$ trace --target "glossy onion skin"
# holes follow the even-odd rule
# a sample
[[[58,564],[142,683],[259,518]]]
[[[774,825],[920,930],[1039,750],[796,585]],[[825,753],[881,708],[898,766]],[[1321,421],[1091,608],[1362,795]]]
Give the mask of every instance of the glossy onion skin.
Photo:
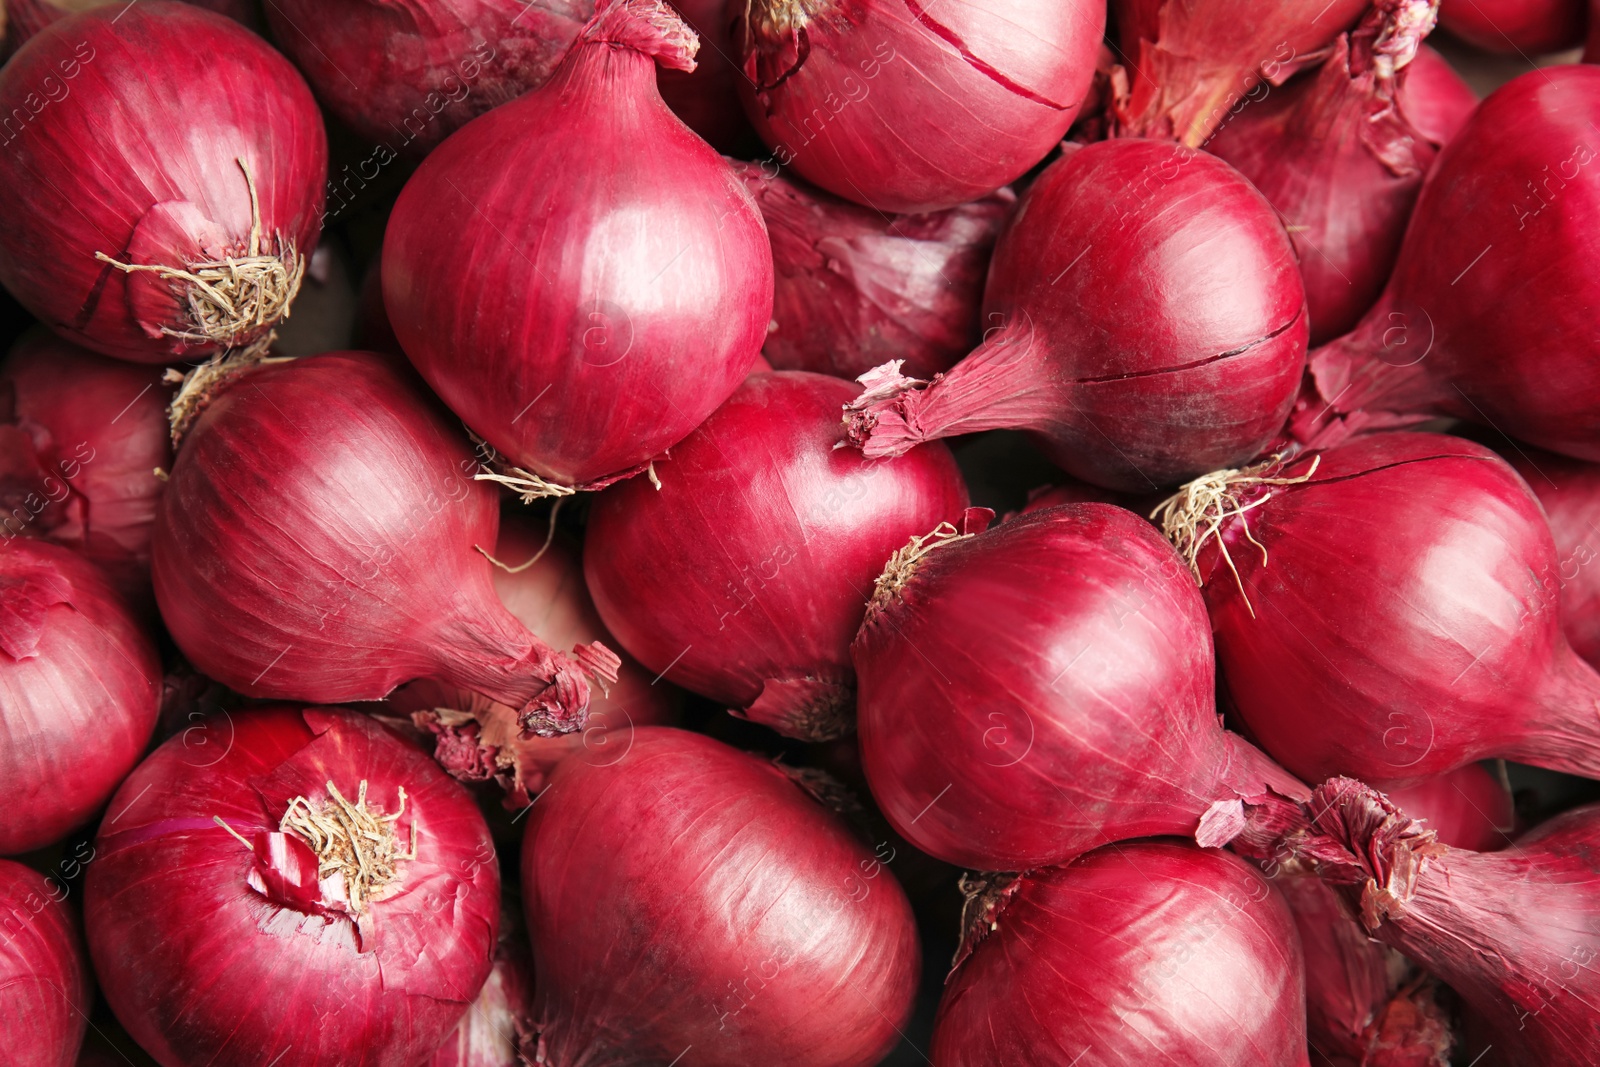
[[[1091,503],[1046,509],[1013,519],[983,534],[937,548],[922,560],[898,597],[867,618],[851,649],[859,681],[858,717],[863,765],[875,799],[896,830],[923,852],[971,869],[1013,871],[1061,863],[1105,842],[1162,834],[1192,836],[1216,803],[1264,794],[1303,795],[1305,790],[1239,737],[1221,730],[1214,706],[1214,665],[1204,604],[1177,555],[1150,524],[1120,507]]]
[[[0,859],[0,1058],[10,1067],[75,1067],[94,995],[82,943],[71,911],[62,903],[67,888],[18,863]]]
[[[1496,53],[1532,55],[1561,51],[1582,44],[1588,19],[1584,0],[1441,0],[1439,7],[1439,25],[1451,34],[1483,50]]]
[[[138,762],[155,727],[162,691],[162,671],[155,647],[140,621],[98,568],[64,547],[20,538],[0,550],[0,769],[0,855],[23,853],[54,842],[88,823]]]
[[[930,1056],[941,1067],[1132,1067],[1159,1062],[1177,1067],[1307,1067],[1301,949],[1288,908],[1260,873],[1230,854],[1167,841],[1149,841],[1097,849],[1068,865],[1023,874],[993,918],[995,925],[953,971],[940,1004]]]
[[[124,784],[99,832],[85,885],[85,930],[101,988],[124,1028],[166,1067],[189,1067],[285,1053],[275,1067],[319,1067],[354,1062],[380,1067],[416,1067],[458,1022],[490,972],[499,921],[499,872],[487,826],[472,799],[430,759],[363,715],[343,709],[277,706],[214,716],[167,740]],[[404,838],[417,825],[417,859],[401,861],[389,894],[372,902],[361,930],[347,914],[319,911],[255,889],[246,879],[267,869],[258,835],[275,832],[292,797],[325,804],[329,780],[353,802],[364,779],[368,807],[394,815],[404,787],[406,808],[398,824]],[[257,846],[254,852],[213,820],[215,816]]]
[[[667,1063],[690,1045],[704,1067],[866,1067],[882,1060],[910,1013],[921,961],[911,910],[894,876],[849,830],[772,764],[700,735],[659,727],[642,728],[621,760],[568,759],[557,768],[550,787],[530,811],[522,855],[523,899],[533,944],[543,1040],[551,1067],[635,1067]]]
[[[35,316],[62,335],[99,353],[137,362],[160,363],[203,355],[215,347],[161,334],[161,328],[187,329],[187,306],[176,285],[148,272],[127,274],[94,258],[98,251],[124,262],[181,266],[248,251],[252,222],[250,190],[237,159],[249,165],[259,199],[263,250],[285,240],[309,257],[320,229],[328,150],[320,113],[302,78],[280,53],[230,19],[188,4],[146,0],[135,7],[109,6],[59,20],[34,36],[0,72],[0,113],[30,115],[19,130],[6,125],[0,161],[0,215],[9,221],[0,237],[0,282]],[[84,154],[93,154],[95,167],[83,166]]]
[[[409,358],[449,406],[513,464],[553,482],[578,487],[630,472],[678,442],[734,390],[760,348],[771,313],[772,257],[759,211],[727,164],[671,114],[656,91],[652,52],[681,67],[693,51],[692,36],[659,0],[617,0],[607,3],[546,85],[474,121],[430,155],[403,190],[388,224],[383,253],[384,298],[396,335]]]
[[[1442,842],[1452,847],[1484,852],[1495,851],[1511,844],[1515,820],[1513,798],[1507,780],[1480,763],[1471,763],[1450,772],[1407,785],[1374,784],[1398,806],[1426,824]]]
[[[1001,5],[988,0],[954,0],[936,5],[895,0],[756,0],[739,14],[732,30],[736,56],[745,74],[739,86],[747,114],[777,161],[830,192],[885,213],[913,213],[945,209],[977,199],[1020,177],[1053,149],[1076,118],[1091,81],[1104,26],[1104,5],[1093,0],[1025,0]]]
[[[1562,627],[1573,649],[1591,664],[1600,664],[1600,531],[1600,466],[1521,446],[1500,449],[1509,464],[1523,477],[1542,505],[1557,547],[1559,560],[1553,583],[1548,575],[1544,581],[1559,588]]]
[[[1288,769],[1311,782],[1342,772],[1402,784],[1449,771],[1480,758],[1503,757],[1588,776],[1600,775],[1600,727],[1593,710],[1600,678],[1574,654],[1560,630],[1556,548],[1536,500],[1517,474],[1485,448],[1460,438],[1414,432],[1362,436],[1323,454],[1308,483],[1274,487],[1271,497],[1248,513],[1249,532],[1265,551],[1248,543],[1237,518],[1224,523],[1222,535],[1239,575],[1238,584],[1212,541],[1199,558],[1221,667],[1242,720],[1264,749]],[[1283,469],[1283,478],[1307,475],[1311,460],[1303,456]]]
[[[753,376],[657,468],[661,490],[639,478],[606,489],[591,511],[584,554],[586,580],[605,625],[648,670],[791,736],[819,740],[840,735],[852,722],[854,679],[848,650],[883,562],[911,538],[946,522],[959,523],[968,502],[967,489],[948,447],[936,442],[891,460],[866,460],[853,450],[839,448],[838,410],[856,391],[847,382],[817,374],[791,371]]]

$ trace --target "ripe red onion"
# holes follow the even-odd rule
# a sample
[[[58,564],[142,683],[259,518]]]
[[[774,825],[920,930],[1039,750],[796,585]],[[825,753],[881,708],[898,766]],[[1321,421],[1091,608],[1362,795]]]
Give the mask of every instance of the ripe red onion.
[[[1600,676],[1574,654],[1560,630],[1558,555],[1537,501],[1519,476],[1487,449],[1460,438],[1415,432],[1361,436],[1325,453],[1199,479],[1175,499],[1164,521],[1202,577],[1220,664],[1241,719],[1265,751],[1307,781],[1341,773],[1404,783],[1496,756],[1589,776],[1600,776]]]
[[[296,63],[329,109],[360,136],[388,148],[390,161],[397,154],[423,155],[473,118],[545,83],[593,9],[593,0],[426,0],[402,5],[382,0],[343,0],[330,4],[307,0],[269,0],[264,9],[276,41]]]
[[[253,341],[288,312],[319,230],[328,150],[319,111],[303,81],[282,55],[235,22],[188,4],[151,0],[136,6],[103,7],[50,24],[0,70],[0,209],[0,282],[35,316],[64,336],[97,352],[139,362],[163,363]]]
[[[918,538],[893,558],[881,578],[851,652],[859,681],[858,713],[863,764],[875,799],[900,835],[932,856],[973,869],[1013,871],[1060,863],[1107,841],[1173,833],[1218,846],[1243,833],[1250,844],[1285,819],[1306,790],[1243,739],[1222,729],[1214,706],[1215,668],[1204,605],[1175,553],[1148,522],[1121,508],[1093,503],[1057,507],[1020,516],[974,538]]]
[[[162,690],[162,670],[153,644],[127,604],[97,567],[65,548],[27,538],[0,547],[0,812],[0,854],[15,854],[48,845],[89,822],[140,758],[155,727]]]
[[[85,884],[85,924],[101,989],[130,1035],[168,1067],[278,1058],[276,1067],[358,1062],[376,1067],[412,1067],[430,1054],[459,1021],[490,972],[499,920],[499,869],[487,828],[472,798],[428,758],[363,715],[337,708],[276,707],[214,717],[167,741],[128,778],[100,829]],[[216,744],[196,744],[200,732]]]
[[[1111,11],[1122,66],[1112,71],[1114,128],[1119,135],[1170,138],[1190,147],[1199,146],[1265,82],[1278,86],[1299,68],[1319,61],[1336,36],[1350,27],[1368,7],[1368,0],[1281,0],[1272,7],[1270,19],[1249,0],[1112,0]]]
[[[654,86],[654,64],[692,70],[696,38],[661,0],[604,0],[547,85],[489,113],[431,155],[404,188],[391,216],[384,244],[383,286],[391,323],[408,356],[455,412],[517,469],[518,487],[533,495],[564,495],[573,487],[596,487],[637,471],[687,434],[735,389],[758,352],[770,318],[772,273],[770,249],[758,210],[728,165],[665,109]]]
[[[1163,840],[1096,849],[1066,867],[993,877],[968,899],[968,941],[947,984],[935,1024],[931,1057],[941,1067],[1056,1067],[1151,1063],[1157,1060],[1186,1067],[1307,1067],[1304,983],[1300,949],[1289,910],[1260,873],[1232,855]]]
[[[1451,34],[1484,51],[1527,56],[1560,51],[1574,47],[1583,42],[1587,21],[1585,0],[1439,0],[1439,24]]]
[[[938,443],[890,461],[868,461],[852,450],[840,449],[837,411],[855,392],[848,382],[803,371],[752,376],[657,469],[661,489],[637,479],[607,489],[591,511],[584,558],[586,581],[607,629],[649,670],[791,737],[824,741],[851,729],[855,683],[848,654],[873,581],[890,555],[912,535],[961,518],[969,500],[964,482],[949,449]]]
[[[1529,73],[1507,84],[1483,102],[1456,138],[1445,148],[1419,198],[1393,275],[1381,298],[1352,333],[1312,353],[1310,363],[1317,394],[1298,409],[1291,425],[1298,440],[1324,446],[1363,426],[1392,425],[1443,414],[1465,418],[1554,451],[1600,461],[1600,429],[1595,398],[1600,392],[1600,357],[1589,309],[1600,297],[1592,264],[1600,253],[1600,183],[1582,180],[1583,168],[1600,165],[1600,68],[1570,64]]]
[[[913,917],[904,894],[884,863],[777,766],[700,735],[659,727],[640,728],[625,758],[613,763],[576,758],[563,761],[529,815],[521,859],[524,902],[533,944],[544,1064],[559,1067],[595,1064],[666,1064],[692,1047],[693,1063],[702,1067],[865,1067],[883,1059],[909,1016],[921,961]]]
[[[1435,49],[1423,43],[1410,64],[1401,91],[1401,105],[1407,118],[1427,138],[1437,144],[1446,144],[1460,131],[1477,106],[1478,98],[1474,90]]]
[[[887,217],[798,182],[768,173],[767,165],[745,164],[736,167],[759,205],[772,241],[775,272],[774,325],[763,351],[781,369],[817,371],[852,379],[893,358],[903,359],[906,374],[926,377],[946,370],[978,343],[980,336],[979,306],[990,257],[999,233],[1015,209],[1016,195],[1004,188],[970,204],[931,214]]]
[[[1096,0],[1027,0],[994,8],[970,2],[941,6],[923,1],[754,0],[728,9],[738,15],[731,34],[745,78],[739,85],[747,114],[779,164],[835,194],[885,213],[938,211],[975,200],[1021,177],[1056,146],[1077,116],[1089,88],[1104,27],[1105,7]]]
[[[1072,147],[1033,182],[995,251],[984,300],[985,340],[974,352],[925,388],[888,364],[861,379],[868,389],[847,410],[850,436],[871,457],[897,454],[921,441],[996,428],[1026,429],[1049,458],[1079,479],[1130,492],[1147,491],[1253,457],[1279,430],[1301,380],[1307,334],[1305,297],[1292,245],[1272,207],[1237,171],[1206,153],[1166,143],[1132,139]]]
[[[394,359],[370,353],[335,353],[251,369],[213,400],[185,438],[159,512],[153,548],[153,578],[163,618],[184,655],[204,673],[246,696],[326,702],[381,699],[402,682],[429,676],[517,707],[524,730],[564,733],[581,727],[589,695],[584,669],[605,681],[615,677],[616,658],[600,644],[580,645],[569,658],[529,633],[495,597],[488,561],[474,548],[495,543],[499,501],[493,488],[470,477],[477,466],[458,428]]]
[[[724,0],[674,0],[672,5],[701,41],[693,72],[662,68],[657,71],[658,90],[669,107],[691,129],[721,153],[740,158],[753,158],[761,152],[761,143],[744,114],[738,95],[738,83],[744,78],[733,57],[734,52]]]
[[[1457,991],[1478,1023],[1487,1028],[1502,1062],[1518,1067],[1600,1064],[1600,1044],[1595,1043],[1600,976],[1593,964],[1600,951],[1600,806],[1583,807],[1549,820],[1500,853],[1485,854],[1447,847],[1369,786],[1340,777],[1318,787],[1311,802],[1318,834],[1298,842],[1296,852],[1314,862],[1323,879],[1340,887],[1371,935],[1400,950]]]
[[[72,913],[63,904],[66,887],[18,863],[0,859],[0,1058],[10,1067],[73,1067],[84,1036],[93,994],[80,937]],[[7,810],[7,819],[19,817],[13,808]]]
[[[476,1000],[456,1028],[427,1062],[427,1067],[525,1067],[537,1061],[537,1031],[534,1015],[532,968],[524,934],[519,921],[513,937],[507,937],[504,927],[495,951],[493,967]]]

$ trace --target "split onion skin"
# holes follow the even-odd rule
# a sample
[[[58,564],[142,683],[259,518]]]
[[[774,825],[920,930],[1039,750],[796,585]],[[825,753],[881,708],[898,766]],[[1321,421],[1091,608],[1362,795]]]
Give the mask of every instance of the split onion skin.
[[[1484,51],[1525,56],[1557,52],[1582,44],[1588,23],[1585,0],[1441,0],[1439,7],[1439,25],[1452,35]]]
[[[1555,575],[1544,577],[1545,584],[1558,587],[1563,630],[1574,650],[1591,664],[1600,664],[1600,531],[1600,466],[1519,445],[1510,445],[1497,449],[1539,498],[1556,544],[1559,559]]]
[[[155,645],[128,605],[93,564],[63,547],[20,538],[0,551],[0,766],[0,811],[0,855],[23,853],[56,842],[92,821],[140,758],[155,728],[162,692],[162,672]]]
[[[248,253],[252,226],[251,193],[239,160],[249,168],[259,201],[261,249],[270,254],[291,242],[300,257],[309,257],[318,240],[328,159],[322,119],[310,92],[294,67],[268,44],[226,17],[183,3],[147,0],[133,8],[113,4],[56,21],[34,36],[0,71],[0,112],[30,116],[0,156],[0,216],[11,220],[0,235],[0,281],[36,318],[79,345],[125,360],[157,364],[206,355],[218,345],[164,334],[193,330],[186,283],[168,282],[152,272],[127,273],[95,258],[97,251],[124,262],[179,267]],[[239,345],[267,332],[271,321],[233,334]]]
[[[886,1056],[910,1016],[921,956],[910,906],[889,868],[777,766],[700,735],[659,727],[640,728],[622,759],[567,759],[530,812],[521,856],[524,904],[533,945],[545,1062],[553,1066],[666,1064],[692,1044],[696,1063],[711,1067],[868,1067]]]
[[[982,917],[993,924],[948,979],[935,1024],[931,1056],[942,1067],[987,1067],[1001,1063],[1023,1067],[1130,1067],[1157,1061],[1185,1067],[1307,1067],[1302,954],[1289,910],[1262,874],[1230,854],[1169,841],[1142,841],[1097,849],[1066,866],[1025,873],[1010,887],[1011,897]]]
[[[847,732],[853,721],[854,679],[848,652],[872,588],[885,560],[911,537],[945,522],[959,523],[968,504],[967,488],[948,448],[937,442],[891,460],[867,460],[839,444],[838,408],[855,393],[850,383],[822,375],[789,371],[752,375],[727,402],[656,467],[661,489],[637,478],[605,490],[591,511],[583,561],[587,584],[608,630],[650,671],[792,737],[819,741]]]
[[[0,859],[0,1057],[11,1067],[75,1067],[94,998],[87,960],[73,914],[64,904],[66,887],[21,864]]]

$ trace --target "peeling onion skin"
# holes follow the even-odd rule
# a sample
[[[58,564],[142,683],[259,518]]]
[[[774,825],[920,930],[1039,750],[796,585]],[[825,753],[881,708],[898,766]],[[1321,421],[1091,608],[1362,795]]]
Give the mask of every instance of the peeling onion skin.
[[[162,691],[162,670],[153,641],[123,598],[95,565],[61,546],[20,538],[0,550],[0,776],[0,855],[17,854],[49,845],[90,822],[141,757],[155,728]]]
[[[771,250],[758,210],[726,162],[670,113],[656,90],[654,55],[665,65],[692,66],[694,36],[661,0],[602,0],[599,12],[548,83],[466,126],[427,158],[400,194],[385,235],[382,274],[385,302],[394,331],[409,358],[449,406],[515,466],[562,485],[595,487],[631,473],[687,435],[735,389],[759,351],[769,322],[772,296]]]
[[[1489,450],[1459,437],[1404,432],[1369,435],[1323,453],[1309,483],[1280,486],[1248,514],[1249,532],[1266,552],[1246,541],[1238,518],[1226,520],[1221,533],[1240,576],[1237,584],[1213,539],[1199,558],[1221,669],[1243,723],[1266,751],[1306,781],[1342,773],[1403,784],[1443,773],[1475,760],[1501,757],[1590,777],[1600,777],[1600,677],[1574,653],[1560,630],[1557,551],[1537,501],[1519,476]],[[1312,460],[1305,455],[1283,468],[1282,477],[1305,476]]]
[[[899,594],[868,615],[851,649],[859,682],[858,719],[863,765],[875,799],[898,833],[927,854],[970,869],[1012,871],[1063,863],[1107,841],[1166,834],[1195,837],[1218,805],[1266,796],[1302,799],[1307,791],[1242,738],[1221,728],[1215,708],[1214,663],[1204,606],[1181,560],[1150,523],[1119,507],[1092,503],[1048,508],[1010,520],[980,535],[941,546],[922,559]]]
[[[10,1067],[74,1067],[93,1003],[93,992],[85,952],[72,913],[63,903],[66,887],[19,863],[0,859],[0,1058]]]
[[[228,18],[189,4],[147,0],[132,8],[116,4],[58,20],[36,35],[0,71],[0,112],[9,115],[47,81],[65,87],[63,97],[39,109],[0,155],[0,215],[9,221],[0,234],[0,282],[38,319],[75,343],[116,358],[158,364],[206,355],[218,346],[162,335],[161,328],[190,329],[186,296],[151,272],[127,274],[94,258],[98,251],[121,261],[179,266],[247,252],[252,224],[251,196],[237,159],[248,164],[259,198],[263,251],[276,250],[275,240],[292,241],[301,257],[309,257],[318,242],[328,159],[322,117],[304,80],[278,51]],[[239,344],[270,329],[270,322],[235,336]],[[83,167],[84,153],[92,154],[97,166]]]
[[[471,797],[427,757],[365,716],[344,709],[277,706],[212,717],[167,741],[138,768],[112,803],[117,816],[101,826],[85,883],[85,920],[90,950],[104,995],[133,1038],[167,1067],[189,1067],[283,1054],[275,1067],[309,1067],[358,1062],[376,1067],[412,1067],[425,1061],[462,1017],[490,972],[500,917],[498,865],[487,827]],[[309,903],[259,891],[246,880],[272,868],[260,849],[296,795],[324,804],[329,780],[353,803],[364,779],[368,807],[394,815],[403,786],[406,798],[399,834],[418,828],[417,859],[398,861],[396,891],[371,903],[361,931],[347,914],[324,911],[328,896]],[[214,816],[254,843],[255,852],[215,823]]]
[[[1600,664],[1600,531],[1600,466],[1522,446],[1508,445],[1497,450],[1525,480],[1542,505],[1556,544],[1559,560],[1554,582],[1559,588],[1563,629],[1575,652],[1592,664]]]
[[[1030,0],[1001,4],[988,0],[948,0],[937,5],[896,0],[757,0],[732,6],[735,55],[745,74],[739,88],[746,112],[777,162],[833,193],[887,214],[942,210],[977,199],[1020,177],[1052,151],[1074,121],[1089,89],[1104,28],[1105,6],[1095,0]]]
[[[1487,52],[1519,55],[1540,55],[1576,47],[1583,42],[1588,20],[1584,0],[1441,0],[1439,7],[1439,25],[1453,36]]]
[[[1167,841],[1144,841],[1094,850],[1064,867],[1028,872],[1013,885],[1011,898],[995,909],[992,927],[950,975],[935,1023],[931,1057],[941,1067],[1140,1067],[1157,1061],[1177,1067],[1308,1067],[1304,1014],[1304,980],[1300,946],[1288,908],[1260,873],[1230,854]]]
[[[530,811],[521,857],[524,904],[533,943],[545,1060],[552,1067],[644,1067],[668,1063],[693,1044],[695,1063],[710,1067],[869,1067],[892,1049],[910,1013],[921,963],[912,911],[893,874],[839,821],[774,765],[698,734],[648,726],[621,760],[568,759],[557,768],[550,787]]]
[[[839,449],[838,409],[855,391],[849,383],[819,374],[790,371],[751,376],[720,409],[655,467],[662,489],[637,478],[605,490],[591,510],[584,554],[586,580],[605,625],[648,671],[720,702],[791,737],[821,741],[849,731],[854,719],[854,677],[848,650],[883,562],[912,537],[945,522],[959,523],[968,504],[967,487],[949,449],[939,442],[891,460],[868,461],[852,450]]]

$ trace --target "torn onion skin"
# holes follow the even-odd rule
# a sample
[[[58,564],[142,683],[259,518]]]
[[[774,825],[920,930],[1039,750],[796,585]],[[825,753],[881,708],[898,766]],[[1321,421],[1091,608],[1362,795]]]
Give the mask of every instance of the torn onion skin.
[[[166,1067],[188,1067],[281,1055],[275,1067],[360,1062],[379,1067],[413,1067],[434,1051],[464,1014],[490,972],[499,922],[499,870],[488,830],[472,798],[429,758],[363,715],[343,709],[276,706],[215,716],[168,740],[124,783],[99,831],[85,883],[85,924],[100,987],[124,1028]],[[415,858],[400,858],[363,910],[353,908],[343,874],[318,876],[318,852],[305,835],[280,823],[296,797],[317,808],[332,803],[328,782],[353,804],[365,782],[365,807],[384,816],[401,850],[409,851],[415,830]]]
[[[1558,586],[1563,630],[1574,650],[1591,664],[1600,664],[1600,466],[1501,440],[1497,450],[1524,479],[1542,504],[1559,556],[1554,580]]]
[[[1149,522],[1117,506],[1089,503],[1050,508],[1017,517],[977,536],[950,540],[921,557],[908,578],[881,584],[851,650],[859,682],[858,717],[863,765],[875,799],[896,830],[916,847],[948,862],[977,870],[1012,871],[1062,863],[1105,842],[1157,835],[1197,837],[1208,846],[1270,838],[1307,790],[1244,739],[1221,728],[1215,707],[1215,667],[1204,604],[1181,560]]]
[[[650,671],[792,737],[822,741],[850,731],[854,718],[854,678],[849,649],[884,561],[911,537],[962,517],[969,501],[966,485],[947,446],[936,442],[890,460],[866,460],[855,450],[841,449],[837,412],[855,392],[849,383],[820,374],[786,371],[754,376],[655,468],[661,489],[639,478],[606,489],[591,511],[584,553],[586,582],[607,629]]]
[[[971,2],[946,5],[907,0],[755,0],[731,6],[735,55],[744,75],[739,87],[747,115],[772,152],[772,160],[828,191],[883,213],[912,213],[942,210],[980,198],[1019,178],[1051,151],[1073,123],[1089,89],[1104,28],[1105,5],[1095,0],[1021,0],[997,8]]]
[[[328,151],[320,111],[300,75],[281,54],[236,22],[191,4],[148,0],[135,6],[110,5],[58,20],[33,37],[0,72],[0,114],[30,116],[20,128],[7,127],[0,168],[0,282],[39,320],[74,342],[106,355],[155,364],[207,355],[223,344],[245,344],[265,334],[290,305],[285,301],[263,302],[264,322],[232,315],[217,329],[206,329],[190,308],[201,287],[148,270],[129,272],[95,258],[98,252],[129,266],[161,266],[186,270],[251,255],[253,227],[251,177],[259,207],[258,252],[285,270],[285,286],[315,247],[321,220]]]
[[[1028,872],[968,906],[971,925],[939,1006],[930,1056],[941,1067],[1129,1067],[1157,1062],[1185,1067],[1307,1067],[1304,978],[1300,946],[1289,910],[1263,874],[1228,853],[1160,839],[1099,848],[1062,867]]]
[[[1561,51],[1581,45],[1589,21],[1585,0],[1439,0],[1439,25],[1450,34],[1484,51],[1513,55],[1532,56]]]
[[[550,1067],[666,1064],[692,1046],[694,1062],[705,1067],[869,1067],[889,1053],[909,1017],[920,971],[920,952],[911,909],[890,868],[779,766],[694,733],[646,726],[621,760],[572,758],[563,762],[528,816],[522,854],[524,904],[534,951],[543,1058]]]
[[[997,428],[1024,429],[1050,459],[1076,478],[1119,491],[1141,494],[1250,459],[1276,435],[1294,400],[1302,376],[1308,330],[1304,291],[1291,242],[1273,208],[1236,170],[1210,154],[1154,140],[1126,139],[1063,148],[1064,154],[1034,181],[995,250],[984,299],[984,339],[978,348],[931,384],[909,381],[889,364],[862,379],[868,390],[846,410],[850,439],[870,457],[897,454],[922,441]]]
[[[11,1067],[75,1067],[94,999],[87,960],[74,916],[64,902],[68,887],[21,864],[0,859],[0,1058]]]

